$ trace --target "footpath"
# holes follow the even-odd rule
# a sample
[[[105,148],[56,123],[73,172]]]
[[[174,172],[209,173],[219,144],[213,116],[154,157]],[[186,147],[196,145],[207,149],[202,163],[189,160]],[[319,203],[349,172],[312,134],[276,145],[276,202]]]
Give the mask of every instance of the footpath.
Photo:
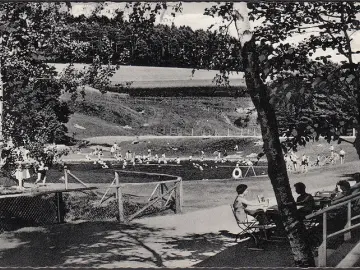
[[[235,221],[230,207],[231,199],[226,197],[219,206],[202,209],[177,215],[170,215],[144,218],[136,220],[127,226],[112,222],[83,222],[71,223],[42,227],[29,227],[10,232],[6,232],[0,235],[0,254],[3,267],[146,267],[189,267],[193,266],[220,267],[291,267],[293,262],[289,247],[286,242],[272,244],[264,251],[254,251],[250,252],[247,248],[251,241],[235,243],[235,235],[241,231]],[[344,165],[340,167],[324,168],[316,172],[310,172],[306,175],[291,175],[290,180],[291,185],[298,181],[304,182],[308,188],[308,192],[314,192],[320,190],[332,190],[338,180],[349,178],[348,171],[356,171],[358,163]],[[355,251],[349,253],[360,239],[360,234],[355,233],[351,243],[345,248],[341,248],[337,243],[329,247],[329,260],[336,256],[342,259],[348,254],[355,261],[354,256],[358,256]],[[267,182],[258,182],[258,191],[263,193],[265,197],[271,197],[271,189],[264,186],[271,185]],[[184,192],[198,184],[184,181]],[[244,181],[249,185],[256,186],[255,179],[251,179]],[[217,192],[221,198],[225,187],[220,186]],[[206,194],[208,201],[214,200],[215,194]],[[231,193],[235,185],[241,182],[234,182],[231,186]],[[270,204],[275,204],[274,198],[270,198]],[[197,192],[199,197],[206,198],[201,194]],[[201,187],[205,188],[206,183]]]

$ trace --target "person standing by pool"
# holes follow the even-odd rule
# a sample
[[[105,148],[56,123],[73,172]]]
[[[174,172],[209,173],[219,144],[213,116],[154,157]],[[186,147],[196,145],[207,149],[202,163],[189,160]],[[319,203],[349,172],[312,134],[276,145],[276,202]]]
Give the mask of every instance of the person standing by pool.
[[[203,150],[201,152],[201,161],[204,161],[205,154]]]
[[[320,163],[319,165],[320,161],[320,156],[318,153],[315,166],[320,166]]]
[[[113,145],[113,146],[115,150],[116,151],[121,149],[118,149],[118,144],[115,142]]]
[[[41,158],[38,164],[37,172],[37,176],[38,176],[36,181],[35,184],[36,184],[41,181],[42,181],[44,185],[46,181],[46,175],[48,168],[45,163],[43,159],[44,158]]]
[[[291,153],[290,155],[290,159],[292,163],[294,170],[294,172],[297,172],[297,156],[295,154]]]
[[[100,147],[100,149],[98,153],[98,161],[101,161],[101,159],[103,155],[103,151]]]
[[[303,174],[306,170],[306,155],[304,154],[302,156],[301,167],[301,171]]]
[[[339,154],[340,158],[340,163],[343,164],[344,164],[345,152],[341,147]]]
[[[116,153],[115,147],[113,145],[110,150],[111,154],[111,156],[115,157]]]

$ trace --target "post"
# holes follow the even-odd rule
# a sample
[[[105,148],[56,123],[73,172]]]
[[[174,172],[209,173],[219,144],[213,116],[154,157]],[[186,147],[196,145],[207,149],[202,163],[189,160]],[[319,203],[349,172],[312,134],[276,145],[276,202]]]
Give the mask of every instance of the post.
[[[64,174],[65,188],[67,191],[68,187],[68,173],[67,166],[64,166]]]
[[[192,127],[191,132],[191,136],[194,136],[194,131]]]
[[[116,191],[116,195],[118,202],[119,221],[121,223],[125,223],[124,209],[123,205],[123,201],[121,187],[119,185],[119,176],[117,172],[115,172],[116,186],[117,184]]]
[[[57,215],[58,223],[64,223],[64,206],[62,192],[56,192],[55,195],[56,202],[57,208]]]
[[[240,132],[240,136],[243,136],[243,128],[241,128]]]
[[[356,132],[354,127],[353,130],[353,137],[356,137]]]
[[[1,70],[2,72],[1,60],[0,58],[0,141],[4,140],[3,139],[3,84]]]
[[[326,248],[327,244],[327,216],[325,211],[323,214],[323,241],[318,250],[319,254],[318,259],[318,267],[326,267],[327,256],[327,252]]]
[[[175,213],[177,214],[182,213],[182,200],[183,198],[182,193],[183,195],[182,179],[176,183],[175,196]]]
[[[229,138],[230,135],[230,131],[228,127],[227,137],[228,136]]]
[[[348,202],[347,207],[347,222],[345,226],[345,228],[347,228],[351,227],[351,202],[352,201]],[[344,241],[347,241],[351,239],[351,231],[349,231],[344,234]]]
[[[158,193],[159,191],[159,197],[161,198],[160,200],[160,204],[162,208],[165,206],[163,198],[164,190],[164,185],[165,184],[161,183],[158,188],[159,188]]]
[[[115,180],[114,178],[115,182],[115,186],[119,186],[119,177],[117,172],[115,172]],[[115,198],[118,199],[118,193],[116,190],[115,194]]]
[[[256,136],[256,129],[254,127],[254,136]]]

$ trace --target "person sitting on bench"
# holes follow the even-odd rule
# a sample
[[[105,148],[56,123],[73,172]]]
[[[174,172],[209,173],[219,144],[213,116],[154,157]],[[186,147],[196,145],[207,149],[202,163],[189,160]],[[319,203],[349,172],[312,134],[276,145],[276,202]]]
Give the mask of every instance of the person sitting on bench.
[[[268,206],[266,202],[262,203],[259,203],[254,201],[250,201],[245,198],[248,192],[248,186],[244,184],[241,184],[237,186],[236,190],[238,195],[237,196],[233,204],[233,206],[236,217],[239,221],[243,221],[246,220],[246,214],[248,214],[254,217],[257,217],[260,213],[264,213],[264,212],[263,208],[267,206]]]

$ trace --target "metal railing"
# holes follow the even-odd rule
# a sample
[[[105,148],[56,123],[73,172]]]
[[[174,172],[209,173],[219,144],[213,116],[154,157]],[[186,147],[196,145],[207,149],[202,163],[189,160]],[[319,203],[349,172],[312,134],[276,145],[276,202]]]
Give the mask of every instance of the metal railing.
[[[306,215],[306,219],[311,219],[317,216],[322,215],[322,243],[318,249],[318,267],[326,267],[327,261],[327,240],[334,237],[339,235],[344,234],[344,241],[347,241],[351,239],[351,230],[360,227],[360,223],[352,225],[352,221],[356,219],[360,218],[360,214],[352,216],[352,202],[360,199],[360,193],[356,193],[345,197],[336,201],[336,203],[332,205],[318,211],[307,216]],[[340,210],[338,209],[345,206],[347,206],[347,215],[346,224],[344,228],[338,231],[328,234],[327,233],[327,214],[329,211]]]

